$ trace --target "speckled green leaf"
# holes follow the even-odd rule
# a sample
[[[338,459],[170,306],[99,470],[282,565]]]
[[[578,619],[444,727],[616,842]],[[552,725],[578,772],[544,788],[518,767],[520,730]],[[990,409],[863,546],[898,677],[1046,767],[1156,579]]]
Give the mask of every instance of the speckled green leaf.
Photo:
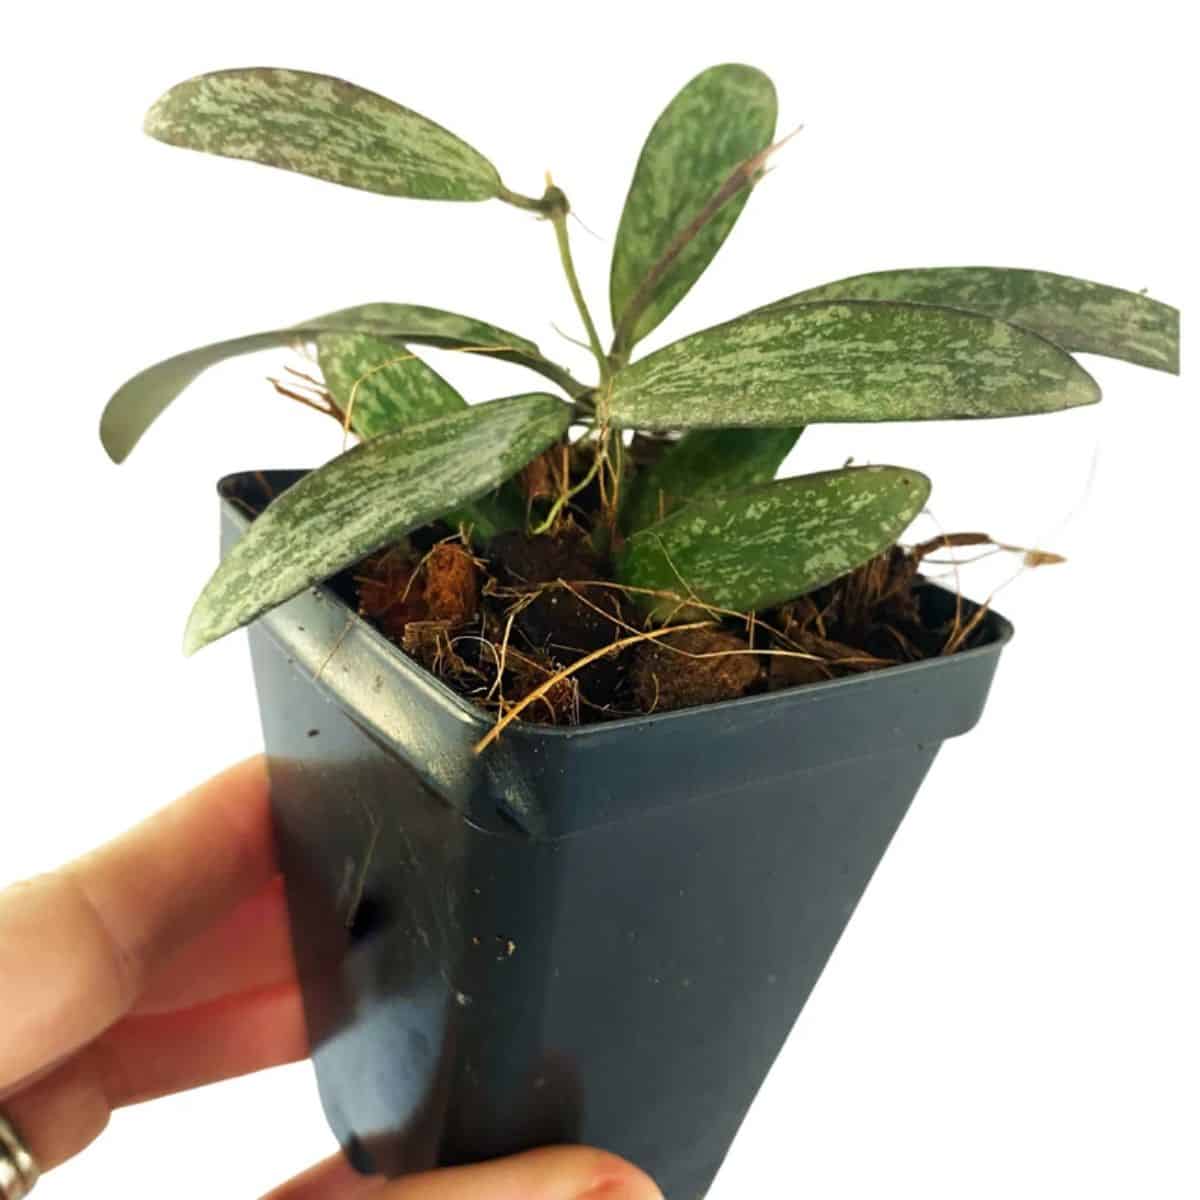
[[[328,333],[317,337],[318,360],[326,385],[343,411],[350,410],[352,428],[364,439],[407,427],[463,408],[467,403],[453,386],[402,344],[366,334],[348,333]]]
[[[318,362],[327,387],[342,410],[350,412],[352,428],[364,439],[402,430],[466,408],[468,404],[453,386],[402,344],[370,335],[331,333],[317,337]],[[522,525],[525,513],[518,497],[496,492],[442,515],[441,519],[452,526],[469,525],[483,539]]]
[[[272,68],[223,70],[197,77],[173,87],[154,104],[145,118],[145,131],[160,141],[222,156],[250,160],[370,192],[435,200],[476,201],[495,197],[500,191],[500,179],[492,163],[456,136],[426,118],[375,93],[326,75]]]
[[[709,68],[687,84],[673,99],[655,123],[642,150],[624,208],[615,243],[610,282],[610,303],[615,327],[649,272],[674,240],[739,165],[769,146],[774,135],[777,107],[775,90],[769,78],[750,66],[731,64]],[[710,263],[730,231],[748,198],[748,187],[728,201],[658,280],[633,331],[635,342],[655,328],[682,299]]]
[[[609,401],[611,418],[621,426],[647,428],[790,426],[820,422],[855,422],[996,417],[1048,412],[1097,402],[1101,395],[1093,379],[1063,350],[1034,333],[984,315],[935,306],[881,301],[856,300],[800,304],[776,311],[751,314],[675,342],[617,373]]]
[[[795,428],[764,428],[760,429],[699,429],[688,432],[665,452],[656,464],[633,478],[632,493],[623,515],[622,526],[628,531],[634,531],[656,522],[684,504],[699,498],[742,489],[771,481],[802,431]]]
[[[887,271],[856,276],[803,291],[766,307],[763,311],[776,311],[796,303],[842,299],[902,300],[957,307],[985,313],[1037,332],[1069,351],[1099,354],[1179,374],[1180,311],[1142,294],[1076,278],[1035,270],[982,267],[943,267]]]
[[[567,431],[572,407],[551,395],[529,394],[478,405],[411,428],[365,441],[304,478],[272,502],[218,567],[193,609],[185,636],[185,652],[194,652],[440,514],[494,488]]]
[[[930,492],[930,482],[918,472],[890,466],[869,466],[818,473],[769,483],[737,493],[698,500],[630,538],[618,566],[618,577],[629,586],[665,591],[732,611],[747,612],[767,608],[808,592],[843,575],[894,544],[923,507]],[[647,597],[643,604],[660,620],[679,610],[676,601]]]
[[[544,359],[535,344],[487,323],[437,309],[407,304],[375,303],[340,310],[288,327],[211,344],[161,361],[128,380],[111,398],[101,419],[101,441],[114,462],[124,460],[145,431],[170,403],[205,370],[227,359],[283,345],[298,344],[328,332],[364,332],[405,342],[449,348],[477,347],[492,351],[492,356],[525,366],[569,387],[572,382],[562,369]]]

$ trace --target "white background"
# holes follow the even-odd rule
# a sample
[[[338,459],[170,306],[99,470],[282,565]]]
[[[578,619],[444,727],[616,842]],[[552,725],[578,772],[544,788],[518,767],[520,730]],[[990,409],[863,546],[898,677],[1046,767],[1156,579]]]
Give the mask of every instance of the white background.
[[[782,129],[804,121],[707,276],[654,337],[651,346],[819,281],[891,266],[983,263],[1048,268],[1140,290],[1196,312],[1193,62],[1183,5],[1022,5],[568,4],[426,6],[355,4],[31,5],[5,17],[3,99],[4,585],[0,592],[4,693],[0,884],[83,851],[260,743],[246,650],[235,637],[186,662],[178,649],[184,618],[217,553],[216,476],[245,467],[311,465],[339,449],[332,424],[274,397],[261,380],[288,359],[281,352],[223,367],[186,395],[120,471],[103,457],[94,430],[107,393],[145,363],[192,345],[376,298],[423,302],[497,320],[586,371],[586,358],[549,327],[578,328],[545,225],[498,204],[444,206],[394,200],[159,146],[140,134],[142,110],[170,83],[211,68],[288,65],[346,76],[432,116],[490,155],[511,188],[536,194],[549,167],[597,238],[573,227],[580,272],[599,312],[606,311],[607,255],[640,141],[664,103],[697,70],[724,59],[757,63],[778,82]],[[1195,466],[1200,424],[1192,382],[1092,358],[1107,398],[1099,408],[1005,423],[814,429],[800,443],[797,470],[868,460],[900,462],[931,474],[936,521],[1069,554],[1068,565],[1024,574],[996,599],[1018,627],[979,730],[945,749],[752,1112],[711,1198],[1180,1198],[1197,1196],[1197,915]],[[306,1064],[119,1114],[101,1144],[42,1184],[44,1198],[251,1195],[332,1150]],[[443,357],[438,363],[476,399],[523,389],[527,377],[506,367]],[[979,597],[1012,571],[1012,561],[965,573],[965,589]]]

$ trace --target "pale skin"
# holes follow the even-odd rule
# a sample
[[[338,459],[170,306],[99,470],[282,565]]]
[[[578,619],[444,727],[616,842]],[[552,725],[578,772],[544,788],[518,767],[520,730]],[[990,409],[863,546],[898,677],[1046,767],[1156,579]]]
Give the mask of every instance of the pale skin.
[[[177,801],[115,841],[58,871],[0,890],[0,1109],[22,1133],[44,1173],[82,1152],[103,1132],[114,1109],[301,1059],[307,1054],[303,1017],[271,834],[265,763],[257,757],[235,766]],[[642,1172],[612,1155],[584,1147],[557,1147],[473,1167],[449,1169],[390,1182],[358,1176],[339,1155],[272,1191],[270,1200],[455,1200],[660,1200],[660,1192]]]

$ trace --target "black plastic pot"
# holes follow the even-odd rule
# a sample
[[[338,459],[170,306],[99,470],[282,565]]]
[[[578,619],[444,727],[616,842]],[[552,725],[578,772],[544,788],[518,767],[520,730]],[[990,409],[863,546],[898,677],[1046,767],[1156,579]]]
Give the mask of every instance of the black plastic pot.
[[[969,731],[979,717],[1010,624],[989,613],[986,644],[953,656],[713,706],[574,729],[514,725],[482,756],[471,753],[489,719],[391,646],[324,587],[301,596],[252,625],[250,637],[270,770],[275,823],[318,1083],[328,1119],[355,1167],[389,1175],[488,1158],[548,1143],[585,1142],[622,1154],[652,1173],[670,1200],[701,1198],[944,739]],[[263,502],[255,475],[222,481],[224,546],[238,539],[248,520],[235,498]],[[934,609],[954,603],[948,592],[929,586],[922,596]],[[269,472],[272,488],[287,486],[300,472]]]

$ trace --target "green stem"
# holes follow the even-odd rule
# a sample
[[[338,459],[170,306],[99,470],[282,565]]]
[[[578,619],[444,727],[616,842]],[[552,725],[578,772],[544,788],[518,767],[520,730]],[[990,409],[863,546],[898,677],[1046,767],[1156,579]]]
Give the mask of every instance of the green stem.
[[[578,404],[590,405],[590,398],[595,391],[594,387],[583,383],[573,377],[570,372],[556,363],[543,358],[537,361],[526,359],[514,360],[556,383]]]
[[[564,206],[555,210],[550,218],[554,226],[561,261],[573,299],[585,328],[591,350],[599,366],[602,385],[608,379],[609,363],[581,288],[575,268],[571,251],[567,226],[567,210],[564,197]]]
[[[560,258],[574,302],[587,332],[589,346],[599,366],[602,386],[610,377],[610,366],[582,291],[574,265],[566,222],[571,207],[565,194],[554,185],[547,173],[547,186],[542,198],[536,199],[513,192],[501,184],[498,198],[521,210],[536,212],[554,225]],[[547,362],[541,373],[559,383],[582,408],[591,408],[590,398],[596,390],[578,382],[565,369]]]
[[[602,470],[607,452],[607,434],[601,433],[593,461],[589,469],[577,483],[569,487],[555,501],[545,519],[530,531],[535,535],[541,534],[552,528],[562,511],[571,500],[587,488]]]
[[[522,210],[535,212],[545,217],[551,216],[553,211],[553,199],[546,196],[539,198],[528,197],[511,191],[501,183],[498,195],[499,199]]]

